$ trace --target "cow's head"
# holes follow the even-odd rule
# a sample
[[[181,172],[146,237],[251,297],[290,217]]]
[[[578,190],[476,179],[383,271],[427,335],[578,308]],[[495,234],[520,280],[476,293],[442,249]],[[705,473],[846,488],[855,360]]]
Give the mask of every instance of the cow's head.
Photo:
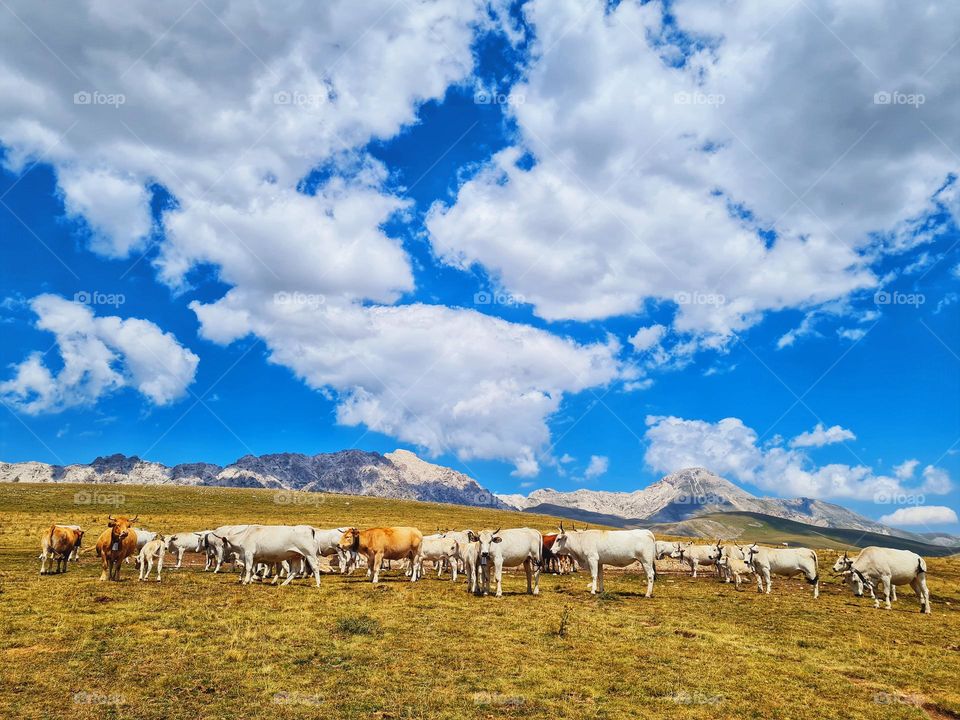
[[[108,516],[108,526],[112,531],[112,538],[114,542],[122,540],[128,536],[133,523],[137,521],[138,515],[133,518]]]
[[[479,553],[482,558],[488,558],[493,548],[493,546],[502,542],[502,537],[500,536],[501,528],[499,528],[495,531],[485,530],[481,531],[478,537],[479,547]]]
[[[569,532],[564,527],[561,521],[551,550],[554,555],[565,555],[569,554],[570,536]]]
[[[757,544],[754,543],[749,546],[740,548],[740,553],[745,564],[752,569],[756,555],[758,554],[760,550]]]
[[[670,553],[670,557],[675,559],[679,559],[683,561],[685,554],[687,550],[692,544],[692,542],[684,543],[677,542],[674,550]]]
[[[79,548],[81,544],[84,534],[84,530],[76,530],[75,533],[76,539],[75,546]]]
[[[346,528],[337,546],[343,550],[355,550],[359,547],[360,532],[356,527]]]
[[[707,556],[709,560],[719,564],[724,564],[726,559],[724,552],[724,546],[718,543],[716,546],[712,546]]]
[[[850,573],[853,565],[853,561],[845,551],[843,555],[838,558],[832,569],[834,573]]]

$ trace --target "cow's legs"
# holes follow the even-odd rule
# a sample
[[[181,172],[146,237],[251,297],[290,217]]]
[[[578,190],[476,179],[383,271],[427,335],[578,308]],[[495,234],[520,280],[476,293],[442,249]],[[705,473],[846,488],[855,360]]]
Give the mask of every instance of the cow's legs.
[[[375,584],[379,582],[379,573],[383,559],[383,552],[375,552],[368,560],[373,571],[372,578],[372,583]]]
[[[452,578],[452,582],[455,583],[457,582],[458,572],[458,559],[454,557],[449,559]]]
[[[926,581],[925,573],[918,573],[914,580],[919,588],[921,596],[921,612],[925,614],[931,614],[930,596],[928,587]]]
[[[895,585],[891,585],[891,601],[896,602],[897,600],[896,587]]]
[[[502,597],[502,574],[503,562],[502,557],[495,558],[495,569],[496,591],[496,597]]]
[[[587,586],[590,588],[591,594],[595,594],[598,590],[598,562],[596,558],[590,557],[587,562],[591,573],[591,583]]]
[[[696,560],[692,560],[691,563],[693,573],[693,577],[696,578],[698,573],[698,563]]]
[[[891,579],[889,576],[883,576],[880,578],[882,593],[886,609],[891,609],[890,595]],[[879,608],[880,601],[878,598],[875,602],[875,607]]]
[[[532,561],[529,557],[525,559],[523,564],[525,571],[527,583],[527,594],[532,594]]]
[[[182,565],[182,560],[185,552],[185,548],[178,548],[177,553],[177,563],[174,569],[180,569]]]
[[[771,580],[771,572],[769,568],[764,568],[763,572],[766,585],[766,594],[770,594],[772,585]]]
[[[98,581],[104,581],[108,580],[108,576],[109,562],[107,558],[105,552],[101,557],[102,571]]]
[[[762,571],[758,570],[754,570],[754,574],[756,579],[757,585],[757,592],[762,594],[763,590],[763,575]]]
[[[164,552],[162,547],[158,557],[157,570],[157,582],[161,582],[161,576],[163,565],[164,556]]]
[[[651,565],[649,568],[645,563],[643,566],[647,579],[647,587],[645,595],[646,599],[652,596],[656,572],[655,574],[655,566]]]

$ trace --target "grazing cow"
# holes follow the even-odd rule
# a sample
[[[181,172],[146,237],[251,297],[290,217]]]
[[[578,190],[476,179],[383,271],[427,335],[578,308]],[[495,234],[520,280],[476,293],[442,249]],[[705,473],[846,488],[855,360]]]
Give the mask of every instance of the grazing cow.
[[[422,533],[415,527],[381,527],[361,531],[357,528],[350,528],[345,531],[338,545],[344,550],[356,552],[366,558],[371,579],[374,584],[379,583],[379,573],[383,560],[395,560],[408,559],[412,564],[411,581],[416,581],[419,576],[419,566],[423,537]]]
[[[175,534],[166,539],[166,551],[176,554],[177,560],[176,569],[181,568],[183,556],[187,552],[199,553],[204,552],[204,540],[205,536],[209,531],[201,531],[197,532],[184,532]]]
[[[452,582],[456,582],[458,574],[458,562],[460,558],[459,544],[452,534],[423,536],[421,548],[419,575],[422,576],[423,572],[422,564],[424,560],[431,560],[438,566],[438,578],[443,561],[450,561]]]
[[[882,583],[886,609],[891,609],[891,588],[895,585],[909,584],[914,590],[919,599],[921,612],[927,614],[931,613],[929,593],[926,582],[927,567],[924,558],[910,551],[872,546],[863,549],[856,559],[851,559],[846,552],[837,561],[833,568],[834,572],[847,573],[850,584],[856,592],[855,578],[864,586],[870,588],[871,594],[876,583]],[[875,607],[879,608],[880,600],[874,596]]]
[[[590,585],[591,594],[604,591],[603,566],[624,567],[638,561],[645,572],[647,579],[646,597],[651,598],[655,579],[655,560],[657,552],[655,538],[649,530],[640,529],[615,531],[593,530],[576,530],[568,532],[564,530],[562,524],[553,549],[559,554],[570,554],[578,562],[589,567],[592,578]]]
[[[47,574],[46,563],[54,560],[57,568],[52,572],[56,574],[67,571],[68,560],[77,552],[80,546],[84,532],[77,526],[66,526],[52,525],[50,529],[43,532],[40,539],[41,543],[41,560],[40,575]]]
[[[149,575],[153,568],[154,560],[157,559],[157,582],[160,582],[164,556],[167,548],[167,542],[163,536],[158,533],[155,537],[144,545],[139,552],[138,556],[139,576],[139,581],[144,581],[149,579]]]
[[[472,534],[471,541],[479,543],[479,566],[482,577],[483,595],[488,595],[490,583],[489,562],[493,560],[496,588],[496,597],[502,597],[502,567],[515,567],[523,564],[526,573],[527,581],[527,594],[539,595],[539,579],[542,560],[542,537],[539,531],[529,528],[506,529],[497,531],[484,530],[478,535]]]
[[[223,541],[224,551],[238,554],[243,565],[240,583],[247,584],[252,582],[255,568],[259,563],[276,564],[304,559],[309,567],[319,589],[320,585],[319,563],[317,553],[316,531],[309,525],[278,526],[250,525],[245,528],[233,531],[224,536],[212,533]],[[288,585],[298,573],[289,572],[282,586]],[[279,579],[279,575],[275,575],[275,582]]]
[[[818,560],[815,552],[807,548],[765,548],[754,543],[748,547],[743,548],[744,561],[756,574],[758,592],[763,592],[763,584],[765,580],[767,595],[771,592],[771,575],[787,577],[803,574],[808,583],[813,585],[813,598],[819,598],[819,588]]]
[[[656,560],[660,560],[666,557],[672,557],[674,552],[681,552],[680,542],[655,541],[656,551]]]
[[[704,566],[716,566],[716,561],[711,557],[715,554],[714,552],[720,544],[718,540],[717,545],[695,545],[691,542],[685,543],[679,543],[677,548],[670,554],[670,558],[679,559],[682,564],[686,564],[690,566],[694,578],[696,578],[698,573],[698,568]]]
[[[132,520],[125,517],[118,517],[108,516],[108,528],[100,535],[96,544],[96,555],[101,558],[102,570],[99,580],[119,581],[121,567],[124,560],[137,552],[138,540],[137,534],[131,524],[137,520],[137,515]]]
[[[851,586],[856,596],[861,598],[864,593],[865,586],[858,576],[855,575],[852,570],[847,570],[842,573],[844,579],[843,581]],[[891,583],[891,602],[897,602],[897,596],[896,585]],[[872,586],[866,588],[870,595],[871,599],[877,599]]]

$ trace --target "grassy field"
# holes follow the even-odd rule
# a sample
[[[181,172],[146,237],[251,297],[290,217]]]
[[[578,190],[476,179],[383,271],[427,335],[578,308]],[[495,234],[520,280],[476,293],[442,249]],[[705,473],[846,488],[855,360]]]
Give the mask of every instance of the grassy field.
[[[321,526],[413,523],[429,533],[439,526],[466,527],[531,525],[545,531],[556,526],[551,518],[450,506],[329,495],[305,496],[256,491],[203,488],[152,488],[122,486],[4,485],[0,495],[0,718],[272,719],[297,718],[891,718],[960,717],[960,559],[935,557],[929,561],[933,616],[922,616],[908,588],[890,612],[878,611],[829,578],[830,552],[820,553],[826,583],[816,603],[803,581],[775,581],[772,596],[736,590],[707,576],[695,580],[662,564],[652,600],[642,598],[642,573],[609,574],[605,596],[590,597],[585,574],[542,578],[540,597],[525,596],[522,575],[506,577],[504,599],[469,597],[464,585],[429,577],[413,585],[395,571],[374,588],[361,577],[325,576],[320,590],[300,580],[285,588],[236,585],[236,575],[203,573],[198,567],[166,572],[162,583],[136,583],[131,565],[120,583],[100,583],[91,547],[108,513],[140,514],[142,526],[165,532],[211,527],[228,521],[303,522]],[[39,577],[38,535],[54,521],[75,522],[88,529],[87,551],[66,575]]]

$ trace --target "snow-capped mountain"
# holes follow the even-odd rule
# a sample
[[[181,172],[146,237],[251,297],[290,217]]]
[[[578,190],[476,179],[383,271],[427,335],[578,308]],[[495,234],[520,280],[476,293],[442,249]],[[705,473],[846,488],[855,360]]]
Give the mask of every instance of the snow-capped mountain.
[[[268,488],[338,493],[503,508],[508,506],[468,476],[449,468],[424,461],[412,452],[401,450],[383,454],[353,450],[309,456],[296,453],[284,453],[259,456],[248,455],[225,467],[204,463],[181,464],[172,467],[120,454],[96,458],[92,463],[61,466],[36,462],[0,463],[0,482],[47,482],[200,485],[235,487]]]
[[[528,495],[499,495],[500,500],[517,509],[550,514],[563,514],[564,509],[570,510],[569,516],[590,520],[590,515],[623,520],[621,524],[642,523],[646,524],[676,522],[711,512],[736,511],[754,512],[823,527],[858,529],[885,534],[900,534],[890,528],[835,504],[807,498],[789,499],[757,497],[703,468],[687,468],[666,476],[646,488],[629,493],[600,491],[584,489],[568,492],[560,492],[550,489],[537,490]]]

